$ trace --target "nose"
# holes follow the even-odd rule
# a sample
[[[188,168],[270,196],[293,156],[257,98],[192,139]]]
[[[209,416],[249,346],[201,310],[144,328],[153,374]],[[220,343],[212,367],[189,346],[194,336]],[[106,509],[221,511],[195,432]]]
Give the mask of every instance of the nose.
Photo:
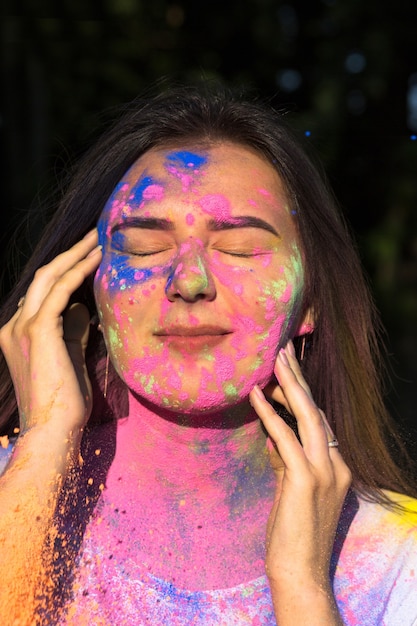
[[[175,258],[165,289],[168,300],[172,302],[181,299],[187,302],[193,302],[204,299],[210,301],[214,299],[216,295],[216,290],[213,276],[210,270],[206,253],[202,245],[193,241],[182,244]]]

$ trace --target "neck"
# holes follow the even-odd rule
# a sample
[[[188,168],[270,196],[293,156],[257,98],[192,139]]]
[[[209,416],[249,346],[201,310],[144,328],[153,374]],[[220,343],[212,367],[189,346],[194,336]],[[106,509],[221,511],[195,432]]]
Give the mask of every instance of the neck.
[[[171,411],[165,411],[147,403],[130,393],[129,398],[129,416],[119,422],[117,432],[117,448],[123,456],[124,467],[135,467],[135,473],[145,470],[149,479],[154,474],[164,484],[167,479],[172,489],[176,484],[183,489],[186,481],[195,478],[201,481],[204,477],[225,476],[229,482],[235,472],[240,473],[243,466],[247,466],[247,471],[260,471],[266,462],[265,445],[265,434],[258,418],[248,403],[243,403],[226,411],[197,416],[178,414]]]
[[[225,588],[260,576],[264,570],[264,545],[265,529],[275,490],[275,480],[265,443],[266,438],[260,422],[247,403],[218,414],[187,416],[161,411],[131,394],[128,417],[101,430],[101,437],[107,442],[110,429],[116,427],[116,451],[108,473],[96,529],[102,543],[108,543],[116,560],[122,561],[127,555],[138,563],[145,563],[148,571],[185,589]],[[94,431],[93,446],[99,446],[100,434]],[[104,461],[105,454],[95,457]],[[126,555],[124,546],[130,546]]]

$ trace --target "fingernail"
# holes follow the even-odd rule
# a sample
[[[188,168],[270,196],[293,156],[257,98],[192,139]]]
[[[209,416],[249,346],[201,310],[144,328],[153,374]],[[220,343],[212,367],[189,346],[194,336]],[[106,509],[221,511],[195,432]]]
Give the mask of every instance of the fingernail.
[[[91,251],[89,253],[86,257],[87,258],[89,258],[97,254],[97,253],[102,251],[102,245],[98,245]]]
[[[289,366],[289,362],[286,354],[284,349],[282,348],[281,348],[278,355],[281,361],[284,365]]]
[[[293,357],[295,358],[296,356],[294,345],[292,340],[289,340],[286,346],[286,349],[289,354]]]
[[[258,385],[256,385],[253,387],[253,391],[257,398],[261,400],[265,400],[265,397],[262,391]]]

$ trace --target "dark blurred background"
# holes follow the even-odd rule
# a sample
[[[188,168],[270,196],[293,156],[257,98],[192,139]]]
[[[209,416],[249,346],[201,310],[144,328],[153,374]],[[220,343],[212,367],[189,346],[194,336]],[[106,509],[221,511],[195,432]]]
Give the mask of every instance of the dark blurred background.
[[[357,236],[360,252],[387,330],[390,363],[395,371],[387,400],[403,431],[413,457],[417,457],[417,37],[417,3],[413,0],[228,0],[52,0],[3,0],[1,23],[1,109],[0,113],[2,198],[1,259],[3,294],[13,281],[14,263],[6,263],[11,240],[22,263],[50,212],[41,207],[70,165],[86,148],[116,106],[131,99],[163,77],[188,82],[204,77],[217,79],[231,86],[242,86],[288,112],[288,118],[321,157],[332,184]]]

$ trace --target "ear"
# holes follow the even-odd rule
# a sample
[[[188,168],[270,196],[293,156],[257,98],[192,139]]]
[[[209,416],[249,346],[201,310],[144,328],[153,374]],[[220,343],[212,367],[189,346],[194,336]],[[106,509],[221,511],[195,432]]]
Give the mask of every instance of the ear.
[[[309,307],[305,313],[297,329],[296,328],[295,336],[302,336],[308,334],[313,334],[315,327],[315,319],[313,307]]]

